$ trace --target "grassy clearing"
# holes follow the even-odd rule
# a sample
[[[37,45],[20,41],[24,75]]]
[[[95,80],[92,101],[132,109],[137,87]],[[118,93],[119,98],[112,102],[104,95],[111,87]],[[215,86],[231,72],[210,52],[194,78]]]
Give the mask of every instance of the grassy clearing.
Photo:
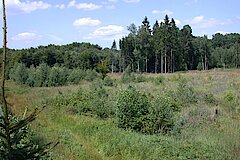
[[[193,88],[194,92],[187,90],[187,96],[182,99],[185,103],[182,107],[177,119],[182,132],[175,134],[167,134],[147,135],[123,129],[117,127],[114,115],[108,118],[102,119],[97,116],[68,112],[67,107],[52,102],[59,95],[66,97],[70,97],[79,91],[79,88],[89,91],[92,85],[90,82],[82,82],[78,85],[48,88],[31,88],[24,86],[20,86],[10,81],[7,83],[8,95],[8,100],[12,107],[12,109],[20,115],[24,113],[26,106],[29,110],[47,103],[47,108],[32,125],[37,135],[45,141],[54,140],[59,140],[60,143],[50,154],[53,159],[75,159],[112,160],[131,159],[135,160],[144,159],[214,159],[238,159],[240,155],[240,102],[239,98],[240,94],[240,70],[215,71],[210,71],[202,72],[196,71],[192,72],[168,74],[159,75],[151,74],[142,75],[138,82],[121,83],[121,76],[117,74],[111,76],[115,85],[111,86],[103,86],[108,95],[106,103],[114,107],[115,103],[115,99],[119,92],[131,85],[144,92],[151,97],[168,92],[178,92],[178,84],[182,78],[186,79],[189,85]],[[70,107],[74,107],[74,102],[78,100],[75,98]],[[195,98],[189,94],[190,93],[195,93]],[[185,125],[180,125],[183,119]],[[101,82],[92,82],[98,85]],[[184,95],[185,90],[181,90],[182,94]],[[192,104],[192,99],[197,101]],[[100,104],[97,100],[95,104]],[[215,114],[217,108],[218,115]]]

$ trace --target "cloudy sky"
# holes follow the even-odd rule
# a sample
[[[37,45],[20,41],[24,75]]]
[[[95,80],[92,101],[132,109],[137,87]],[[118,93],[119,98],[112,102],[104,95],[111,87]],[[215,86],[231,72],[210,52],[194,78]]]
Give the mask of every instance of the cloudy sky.
[[[239,8],[240,4],[240,0],[40,0],[6,0],[7,9],[8,31],[8,48],[24,48],[35,47],[40,45],[57,44],[65,44],[75,42],[90,42],[105,47],[110,47],[114,39],[117,40],[128,33],[127,28],[131,23],[135,23],[138,27],[143,19],[147,15],[152,26],[156,20],[162,20],[166,14],[174,18],[180,28],[186,24],[190,24],[193,30],[193,35],[202,35],[207,34],[209,38],[216,32],[224,33],[235,32],[240,32],[240,12]],[[0,21],[2,23],[2,18]]]

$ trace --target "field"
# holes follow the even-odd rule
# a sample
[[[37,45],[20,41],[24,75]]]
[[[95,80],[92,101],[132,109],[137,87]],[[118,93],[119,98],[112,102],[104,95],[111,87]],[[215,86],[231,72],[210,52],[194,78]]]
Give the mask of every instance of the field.
[[[46,104],[46,108],[31,125],[38,139],[42,143],[52,141],[58,141],[61,143],[49,153],[52,159],[61,160],[73,160],[77,159],[94,160],[127,160],[182,159],[239,159],[240,155],[240,70],[213,70],[209,71],[201,71],[179,72],[171,74],[138,74],[128,77],[126,81],[118,74],[111,75],[104,81],[99,79],[92,82],[82,81],[77,85],[71,85],[60,87],[35,87],[31,88],[23,85],[18,85],[11,81],[7,81],[7,99],[14,112],[21,116],[26,112],[28,114],[36,107],[40,107]],[[115,113],[119,94],[130,86],[136,88],[136,90],[146,94],[149,100],[153,102],[156,96],[168,94],[177,99],[179,108],[178,112],[174,116],[174,125],[171,131],[164,133],[149,134],[118,127]]]

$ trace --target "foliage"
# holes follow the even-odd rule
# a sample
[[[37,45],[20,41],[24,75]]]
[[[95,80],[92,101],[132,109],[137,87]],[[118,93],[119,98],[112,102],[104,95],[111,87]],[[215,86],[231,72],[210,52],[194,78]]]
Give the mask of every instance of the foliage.
[[[142,132],[142,131],[144,131],[143,125],[144,127],[144,122],[146,118],[149,113],[150,102],[149,101],[147,95],[138,91],[134,88],[133,87],[129,87],[129,88],[121,92],[120,93],[117,100],[117,113],[116,111],[117,122],[118,126],[122,128],[129,129]]]
[[[109,74],[109,63],[107,59],[102,60],[100,63],[97,64],[97,70],[101,75],[102,80],[104,80],[107,75],[108,72]]]
[[[83,89],[81,88],[77,90],[77,92],[69,94],[69,95],[60,94],[53,98],[48,100],[48,103],[52,105],[56,105],[58,107],[64,108],[68,112],[75,114],[96,116],[100,118],[105,118],[112,117],[114,114],[113,103],[112,105],[113,99],[111,101],[104,87],[102,82],[97,81],[92,84],[88,90],[87,89]]]
[[[107,86],[112,87],[117,85],[115,81],[113,79],[112,80],[110,76],[106,76],[108,77],[105,77],[104,81],[103,81],[105,86]]]
[[[27,124],[15,129],[14,128],[11,132],[12,152],[12,158],[13,160],[34,159],[40,159],[46,156],[50,143],[44,145],[43,142],[39,143],[38,141],[35,141],[37,137],[35,137],[32,131],[29,126],[29,123],[27,126]],[[4,136],[4,131],[2,127],[3,121],[1,116],[0,125],[1,123],[0,134],[0,158],[3,159],[7,159],[8,153]],[[19,119],[15,116],[11,116],[9,117],[11,125],[15,125],[25,119]]]
[[[150,121],[150,122],[145,125],[147,125],[146,128],[148,128],[147,132],[154,133],[168,133],[172,130],[175,125],[176,119],[176,115],[178,112],[180,108],[180,107],[176,100],[169,96],[170,95],[164,94],[166,95],[160,95],[155,98],[152,102],[151,108],[150,109],[150,113],[148,117]]]
[[[12,79],[20,84],[25,84],[28,78],[28,76],[27,69],[25,65],[26,64],[20,63],[16,65],[11,69],[10,74],[11,75],[9,75],[11,79]]]
[[[130,64],[123,73],[121,79],[122,82],[124,83],[128,83],[134,81],[135,79],[134,73],[132,73]]]
[[[154,79],[155,84],[160,85],[158,84],[163,84],[165,80],[164,76],[161,75],[157,77]]]
[[[240,106],[239,97],[237,95],[232,92],[228,92],[224,94],[223,101],[224,99],[223,104],[224,106],[227,111],[232,113],[235,114],[240,112],[240,109],[239,104]]]
[[[81,80],[85,79],[87,73],[83,70],[79,69],[73,69],[68,71],[70,72],[67,80],[69,83],[78,84]]]
[[[196,103],[197,101],[196,93],[195,92],[193,88],[189,82],[184,78],[179,75],[177,90],[176,94],[178,95],[176,95],[183,103],[183,104],[187,105],[189,103]]]

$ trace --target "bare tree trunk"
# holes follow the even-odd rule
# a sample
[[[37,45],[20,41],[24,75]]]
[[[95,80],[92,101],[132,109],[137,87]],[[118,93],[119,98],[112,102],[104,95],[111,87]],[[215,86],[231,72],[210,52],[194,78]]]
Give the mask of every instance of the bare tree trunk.
[[[204,65],[204,61],[202,56],[202,70],[205,70]]]
[[[3,110],[5,131],[7,148],[8,152],[8,159],[11,160],[12,158],[12,149],[10,133],[9,113],[9,112],[5,96],[5,85],[6,65],[6,61],[7,43],[7,26],[6,17],[5,4],[5,0],[2,1],[3,17],[3,49],[2,66],[2,80],[1,85],[2,93],[1,97]]]
[[[113,75],[113,70],[114,64],[113,66],[113,62],[112,60],[111,68],[111,72]]]
[[[205,53],[204,61],[205,59],[204,63],[204,67],[206,71],[207,69],[207,58]]]
[[[172,49],[172,73],[176,72],[175,71],[175,59],[174,54]]]
[[[165,58],[164,56],[165,60],[164,59],[165,63],[164,61],[165,68],[163,69],[165,69],[164,73],[167,73],[167,52],[165,47]]]
[[[140,72],[140,63],[138,59],[137,64],[137,71]]]
[[[155,73],[157,73],[158,61],[158,57],[156,52],[155,54]]]
[[[163,73],[163,54],[161,52],[161,73]]]
[[[170,60],[171,64],[170,65],[170,70],[172,74],[173,71],[173,51],[171,47],[171,55]]]
[[[146,56],[145,63],[146,67],[145,65],[146,68],[145,69],[146,74],[147,72],[147,58]]]

